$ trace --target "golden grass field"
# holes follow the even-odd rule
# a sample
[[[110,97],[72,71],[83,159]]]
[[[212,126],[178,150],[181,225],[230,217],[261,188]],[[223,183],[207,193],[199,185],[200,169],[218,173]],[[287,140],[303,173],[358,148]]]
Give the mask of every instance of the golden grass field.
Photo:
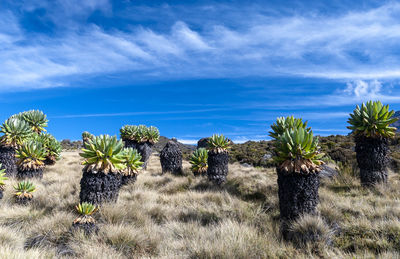
[[[274,169],[258,169],[237,164],[231,165],[227,184],[221,188],[215,187],[204,178],[194,178],[189,171],[189,164],[184,162],[186,176],[162,175],[157,155],[152,156],[148,170],[139,175],[136,183],[123,187],[117,204],[104,204],[95,217],[100,228],[99,234],[88,237],[79,231],[70,232],[70,227],[76,216],[74,207],[78,202],[82,166],[78,152],[63,152],[61,160],[55,165],[46,169],[42,180],[34,180],[37,187],[33,202],[27,206],[21,206],[14,203],[13,188],[14,180],[8,180],[4,196],[0,203],[0,258],[321,258],[400,258],[400,181],[398,174],[391,173],[389,186],[379,186],[371,190],[361,188],[357,180],[349,174],[343,174],[335,179],[323,181],[320,190],[320,217],[306,217],[294,225],[293,231],[305,237],[311,233],[319,233],[317,241],[305,243],[288,243],[281,240],[279,232],[279,215],[276,178]]]

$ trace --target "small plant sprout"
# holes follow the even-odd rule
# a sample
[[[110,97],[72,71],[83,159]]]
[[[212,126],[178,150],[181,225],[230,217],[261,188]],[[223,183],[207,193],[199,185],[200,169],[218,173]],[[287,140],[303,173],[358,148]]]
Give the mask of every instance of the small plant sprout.
[[[18,183],[16,184],[18,185],[13,186],[15,190],[15,195],[18,200],[29,200],[33,198],[32,192],[33,193],[36,189],[36,187],[31,182],[27,181],[23,181]]]
[[[142,168],[143,162],[140,161],[142,157],[141,156],[136,149],[130,148],[125,148],[123,151],[126,165],[125,174],[126,175],[135,175],[139,173],[139,172]]]
[[[5,169],[0,169],[0,186],[0,190],[3,191],[5,187],[5,180],[8,180],[8,177],[4,176],[6,175],[5,173]],[[2,167],[2,164],[0,164],[0,168]]]
[[[208,153],[206,149],[204,148],[199,148],[191,155],[190,160],[191,168],[192,172],[196,175],[201,175],[206,173],[207,172],[208,164],[207,159],[208,161]]]
[[[98,207],[97,206],[90,203],[84,202],[79,204],[76,207],[76,209],[79,215],[79,217],[75,219],[73,223],[76,224],[82,224],[91,223],[95,223],[95,219],[91,216],[98,210]]]

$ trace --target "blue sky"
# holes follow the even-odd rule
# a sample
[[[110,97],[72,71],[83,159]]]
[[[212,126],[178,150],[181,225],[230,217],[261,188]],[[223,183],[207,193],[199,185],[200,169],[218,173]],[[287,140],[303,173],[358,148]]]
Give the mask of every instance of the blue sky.
[[[192,143],[199,138],[221,132],[235,141],[266,139],[270,124],[279,116],[293,115],[307,119],[317,135],[347,134],[346,125],[347,116],[357,104],[371,99],[390,104],[393,109],[400,110],[400,3],[380,1],[167,1],[56,0],[52,1],[35,0],[31,1],[0,1],[0,83],[1,121],[10,115],[28,109],[41,109],[47,113],[50,122],[48,130],[59,139],[79,139],[81,132],[87,130],[95,134],[116,134],[123,124],[144,124],[158,126],[162,135]]]

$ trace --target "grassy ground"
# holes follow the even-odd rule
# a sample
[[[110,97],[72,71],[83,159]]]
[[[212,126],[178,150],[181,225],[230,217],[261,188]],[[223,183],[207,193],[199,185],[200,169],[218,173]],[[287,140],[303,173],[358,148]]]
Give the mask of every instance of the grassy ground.
[[[159,174],[161,170],[157,157],[153,155],[148,170],[139,176],[137,182],[122,189],[118,203],[104,205],[96,216],[101,231],[96,235],[87,238],[82,232],[70,232],[71,224],[75,217],[74,207],[78,201],[81,172],[80,158],[77,152],[64,152],[62,160],[55,166],[47,168],[43,179],[35,182],[37,186],[33,202],[28,206],[20,206],[14,203],[12,185],[16,182],[9,180],[0,208],[0,258],[57,258],[68,257],[91,258],[310,258],[375,258],[378,254],[382,258],[398,258],[400,250],[400,179],[398,174],[391,174],[389,187],[379,186],[372,190],[362,189],[350,171],[332,180],[324,180],[320,189],[320,217],[306,217],[293,226],[293,232],[298,240],[293,244],[280,241],[276,175],[272,169],[256,169],[252,167],[243,167],[237,164],[231,165],[227,185],[222,188],[215,188],[204,179],[191,176],[177,177]],[[189,165],[185,162],[185,170],[189,176]],[[313,236],[315,241],[305,242]]]

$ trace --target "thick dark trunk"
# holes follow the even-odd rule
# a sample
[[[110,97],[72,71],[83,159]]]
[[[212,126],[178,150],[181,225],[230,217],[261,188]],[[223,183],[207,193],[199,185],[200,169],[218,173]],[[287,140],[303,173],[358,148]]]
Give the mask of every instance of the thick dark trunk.
[[[21,198],[17,197],[16,198],[16,203],[22,205],[26,205],[31,202],[32,198],[24,197]]]
[[[183,174],[182,163],[182,152],[180,149],[178,144],[174,141],[169,141],[160,153],[160,160],[162,169],[162,173],[165,173],[170,172],[173,174],[177,175],[181,175]]]
[[[99,227],[94,223],[73,223],[72,227],[74,230],[78,229],[82,229],[87,236],[98,233],[99,229]]]
[[[134,175],[123,175],[121,179],[121,185],[126,185],[132,183],[133,183],[137,180],[137,176],[136,174]]]
[[[143,169],[147,169],[147,167],[148,161],[152,153],[152,150],[153,144],[152,144],[149,142],[145,142],[143,143],[137,143],[137,148],[136,148],[141,155],[142,157],[141,161],[143,162],[143,166],[142,164]]]
[[[280,218],[283,220],[294,220],[304,214],[315,214],[317,205],[319,201],[318,189],[319,187],[319,177],[318,173],[302,174],[304,173],[286,173],[277,168],[278,180],[278,187],[280,214]]]
[[[388,139],[380,137],[378,138],[373,138],[361,136],[356,136],[355,139],[356,145],[355,149],[358,166],[360,169],[360,180],[362,185],[367,186],[372,186],[378,183],[386,183],[388,177],[387,166],[389,162],[389,158],[388,156],[389,152]]]
[[[147,168],[148,161],[152,153],[152,150],[153,144],[149,142],[138,143],[138,142],[130,140],[124,140],[125,146],[126,148],[130,147],[137,150],[140,154],[142,157],[141,161],[143,162],[142,168],[144,169],[148,169]]]
[[[54,158],[50,157],[46,157],[45,162],[44,160],[45,165],[53,165],[57,162],[56,161]]]
[[[115,202],[117,201],[121,184],[122,174],[117,174],[111,173],[105,174],[101,172],[94,174],[90,172],[84,172],[82,178],[80,182],[81,189],[80,196],[80,203],[86,202],[94,204],[100,204],[104,202]]]
[[[209,150],[208,155],[208,166],[207,173],[208,179],[218,185],[220,185],[226,182],[226,177],[228,173],[229,152],[225,152],[217,153]]]
[[[17,160],[15,156],[15,149],[11,147],[4,146],[0,146],[0,162],[2,165],[2,169],[5,169],[5,172],[8,177],[12,177],[16,176],[17,172],[17,167],[16,162]]]
[[[136,144],[137,146],[137,142],[132,140],[124,139],[123,139],[125,147],[128,148],[130,148],[137,149]]]
[[[316,214],[317,212],[316,208],[318,204],[319,200],[318,192],[320,180],[318,173],[305,174],[301,173],[286,173],[277,168],[278,180],[277,180],[279,189],[278,190],[281,225],[282,234],[285,239],[289,239],[289,235],[288,228],[293,220],[298,219],[301,215],[308,214]]]
[[[209,138],[204,138],[200,139],[197,143],[197,149],[202,148],[206,148],[206,150],[208,146],[208,142]]]
[[[0,199],[4,198],[3,197],[3,191],[4,190],[0,189]]]
[[[39,168],[41,169],[32,170],[28,170],[18,169],[17,176],[18,179],[35,178],[42,179],[43,177],[43,168]]]

